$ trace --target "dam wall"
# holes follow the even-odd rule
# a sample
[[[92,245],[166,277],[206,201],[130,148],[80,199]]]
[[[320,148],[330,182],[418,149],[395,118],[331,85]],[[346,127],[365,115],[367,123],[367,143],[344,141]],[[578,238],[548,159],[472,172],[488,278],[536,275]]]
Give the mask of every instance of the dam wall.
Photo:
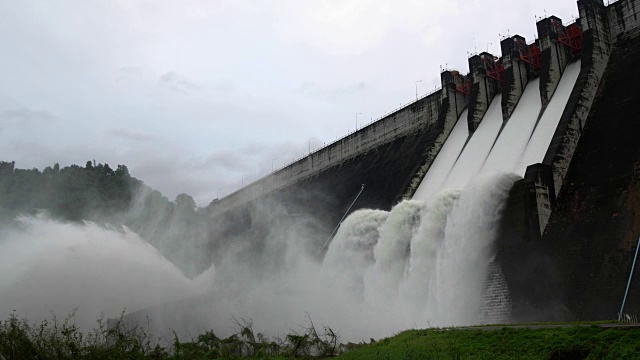
[[[446,109],[450,108],[446,90],[438,90],[411,103],[389,114],[378,120],[364,126],[358,130],[304,157],[265,177],[260,179],[213,203],[209,210],[209,215],[214,216],[233,209],[273,192],[283,189],[316,176],[333,168],[342,166],[346,162],[357,158],[364,153],[375,151],[385,144],[389,144],[423,130],[431,131],[436,128],[446,132],[444,121],[440,116],[444,97]]]
[[[607,13],[610,37],[614,40],[619,36],[627,36],[632,32],[636,32],[640,26],[640,1],[636,0],[628,0],[624,1],[620,1],[614,2],[607,7]]]
[[[568,307],[575,319],[607,319],[616,318],[623,298],[640,233],[640,130],[637,114],[637,104],[640,100],[640,94],[636,91],[629,91],[640,74],[638,63],[640,56],[640,37],[635,35],[628,38],[620,37],[615,43],[600,92],[589,115],[559,196],[541,245],[549,255],[555,268],[557,287],[562,289],[560,301]],[[624,312],[631,314],[640,314],[640,273],[637,265]]]
[[[640,73],[640,33],[638,25],[638,1],[617,1],[606,7],[599,1],[579,1],[580,23],[583,30],[580,73],[543,162],[528,167],[524,178],[512,190],[498,243],[498,258],[509,286],[513,309],[512,321],[617,319],[629,276],[640,232],[640,129],[637,119],[637,105],[640,94],[633,86]],[[624,312],[635,315],[640,312],[639,271],[637,266]]]
[[[640,34],[638,30],[639,1],[620,1],[610,5],[607,9],[612,45],[612,50],[609,62],[603,73],[603,81],[582,131],[582,137],[575,150],[574,157],[564,179],[564,186],[559,193],[557,203],[542,243],[548,250],[557,265],[558,281],[564,290],[562,301],[573,310],[576,318],[591,318],[595,319],[616,318],[623,298],[640,232],[640,146],[640,127],[638,121],[637,105],[640,100],[640,94],[634,87],[640,72],[638,61],[640,57]],[[631,285],[625,312],[632,314],[640,313],[639,271],[637,266],[635,278]]]

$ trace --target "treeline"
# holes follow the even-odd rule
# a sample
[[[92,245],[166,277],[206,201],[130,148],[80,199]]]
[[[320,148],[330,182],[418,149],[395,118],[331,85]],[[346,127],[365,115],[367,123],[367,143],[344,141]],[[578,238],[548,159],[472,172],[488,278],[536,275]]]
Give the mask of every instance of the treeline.
[[[196,204],[192,197],[186,194],[179,194],[174,201],[170,201],[158,191],[151,188],[138,179],[131,176],[126,165],[118,165],[114,168],[106,164],[87,161],[84,167],[73,165],[62,168],[57,163],[42,170],[16,168],[15,162],[0,161],[0,223],[11,222],[18,214],[35,214],[44,210],[51,217],[58,220],[79,222],[85,220],[116,227],[127,226],[160,250],[162,254],[189,274],[194,274],[206,268],[211,261],[200,250],[206,243],[207,236],[205,211],[196,208]]]
[[[40,209],[46,210],[54,217],[66,220],[78,221],[86,218],[88,214],[103,215],[125,210],[130,206],[134,193],[143,185],[141,181],[130,176],[128,169],[125,165],[120,165],[114,170],[107,164],[97,164],[88,160],[85,167],[74,165],[62,168],[56,163],[53,167],[48,166],[42,172],[35,168],[31,169],[21,169],[15,168],[15,162],[4,162],[0,163],[0,206],[5,210],[5,214],[32,213]]]

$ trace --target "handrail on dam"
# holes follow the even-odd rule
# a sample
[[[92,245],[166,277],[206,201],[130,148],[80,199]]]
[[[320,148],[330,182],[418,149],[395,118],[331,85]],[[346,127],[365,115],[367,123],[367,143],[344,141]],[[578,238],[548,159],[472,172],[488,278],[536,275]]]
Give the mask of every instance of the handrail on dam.
[[[634,258],[627,285],[622,303],[620,311],[618,315],[618,321],[620,321],[622,317],[627,297],[629,289],[633,276],[638,255],[638,251],[640,248],[640,237],[637,244]]]
[[[318,255],[320,255],[326,246],[336,233],[339,228],[349,213],[351,209],[358,199],[364,190],[366,184],[362,184],[361,188],[360,190],[351,204],[335,228],[319,250],[317,254]]]
[[[221,200],[237,193],[274,174],[275,174],[292,165],[335,144],[364,129],[403,109],[443,90],[441,86],[421,96],[390,111],[385,113],[381,116],[361,126],[358,130],[350,131],[344,136],[324,145],[305,155],[295,159],[268,173],[242,186],[218,199]],[[399,127],[395,130],[405,127],[404,125]]]

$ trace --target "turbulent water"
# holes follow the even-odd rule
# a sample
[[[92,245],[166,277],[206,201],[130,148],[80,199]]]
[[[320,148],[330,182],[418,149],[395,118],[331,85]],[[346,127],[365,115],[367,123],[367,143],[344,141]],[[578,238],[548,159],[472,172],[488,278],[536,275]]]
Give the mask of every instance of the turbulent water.
[[[345,223],[329,248],[323,268],[334,270],[332,274],[337,280],[336,284],[350,293],[354,302],[360,301],[375,314],[387,313],[404,319],[401,327],[419,326],[417,327],[471,324],[483,322],[479,316],[487,269],[494,255],[493,243],[504,202],[513,183],[518,177],[514,175],[499,175],[479,179],[462,191],[446,191],[439,194],[428,204],[418,201],[406,201],[396,206],[388,215],[380,212],[364,211],[358,213],[359,222]],[[360,258],[354,267],[338,266],[342,263],[336,260],[345,256],[345,249],[357,249]],[[357,232],[364,232],[368,241],[363,243],[360,237],[351,236]]]
[[[117,317],[125,310],[134,310],[202,293],[211,287],[214,275],[213,267],[195,279],[188,279],[171,263],[162,257],[156,249],[127,229],[119,231],[106,229],[93,223],[77,224],[64,224],[40,216],[19,218],[17,226],[0,231],[0,315],[4,320],[14,311],[19,316],[25,316],[31,321],[41,321],[55,315],[60,319],[75,311],[75,323],[83,329],[90,329],[96,326],[96,320],[103,315],[107,317]]]

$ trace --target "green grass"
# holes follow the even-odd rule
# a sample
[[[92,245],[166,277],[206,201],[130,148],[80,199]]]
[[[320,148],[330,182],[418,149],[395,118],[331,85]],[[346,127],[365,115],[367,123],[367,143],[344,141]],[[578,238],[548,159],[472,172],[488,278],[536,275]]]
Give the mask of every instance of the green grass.
[[[157,340],[146,335],[143,328],[128,328],[118,324],[113,328],[107,328],[99,319],[97,328],[87,334],[74,327],[73,314],[62,321],[55,318],[33,325],[15,316],[0,322],[0,360],[27,359],[150,359],[158,360],[259,358],[264,359],[329,358],[341,351],[339,359],[591,359],[640,359],[640,327],[603,328],[594,323],[538,323],[533,325],[570,326],[538,329],[516,328],[507,326],[488,329],[475,328],[412,330],[369,344],[340,344],[338,336],[328,327],[316,327],[310,319],[300,332],[293,331],[282,338],[269,338],[253,330],[251,321],[236,320],[238,332],[224,339],[211,332],[206,332],[188,342],[181,342],[176,339],[165,341],[161,347]]]
[[[640,359],[640,328],[604,328],[595,326],[576,326],[568,328],[524,329],[505,328],[494,330],[463,330],[459,329],[441,330],[410,330],[372,344],[366,345],[342,354],[338,359],[557,359]]]

